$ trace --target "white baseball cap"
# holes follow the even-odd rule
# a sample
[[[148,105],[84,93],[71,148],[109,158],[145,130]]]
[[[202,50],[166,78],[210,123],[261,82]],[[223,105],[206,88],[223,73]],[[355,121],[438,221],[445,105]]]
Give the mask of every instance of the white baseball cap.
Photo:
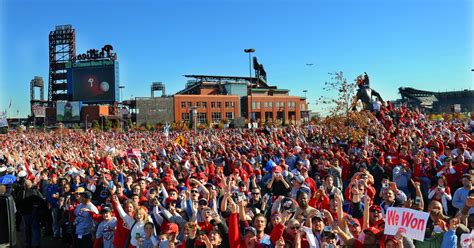
[[[18,175],[20,177],[26,177],[27,176],[27,172],[23,170],[19,172]]]

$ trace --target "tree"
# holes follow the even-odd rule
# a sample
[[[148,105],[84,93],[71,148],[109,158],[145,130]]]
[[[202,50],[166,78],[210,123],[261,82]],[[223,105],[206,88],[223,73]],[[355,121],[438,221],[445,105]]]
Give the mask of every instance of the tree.
[[[120,120],[117,120],[113,121],[113,128],[116,129],[120,129],[121,127],[121,121]]]
[[[98,121],[97,120],[93,120],[92,123],[92,128],[97,131],[101,129]]]
[[[152,124],[150,123],[146,123],[145,125],[145,129],[148,131],[152,131],[154,128]]]
[[[329,97],[330,94],[322,96],[317,100],[317,103],[327,106],[330,116],[343,115],[347,115],[351,110],[353,101],[355,96],[356,88],[357,87],[356,83],[349,83],[345,77],[344,78],[343,72],[336,72],[328,74],[331,75],[331,81],[325,82],[325,86],[323,90],[329,93],[336,93],[336,97]]]
[[[104,121],[104,128],[106,131],[110,131],[112,128],[113,124],[111,120],[107,119]]]
[[[355,98],[357,83],[348,83],[342,72],[336,72],[334,73],[328,73],[332,76],[330,82],[326,82],[323,89],[328,92],[327,96],[321,96],[317,102],[321,104],[326,105],[329,111],[329,115],[324,118],[321,122],[324,128],[324,132],[340,140],[346,141],[363,142],[370,124],[371,123],[375,123],[375,118],[371,113],[363,111],[361,112],[351,111],[353,102]],[[328,97],[331,95],[335,95],[335,97]]]

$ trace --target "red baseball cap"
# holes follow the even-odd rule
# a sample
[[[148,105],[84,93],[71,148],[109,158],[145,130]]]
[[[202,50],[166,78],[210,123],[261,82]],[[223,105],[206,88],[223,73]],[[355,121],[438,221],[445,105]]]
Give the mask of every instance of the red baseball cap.
[[[277,166],[273,168],[273,172],[276,173],[281,173],[282,171],[282,167],[281,166]]]
[[[162,230],[164,234],[170,234],[177,233],[179,232],[179,228],[177,224],[173,223],[167,223],[162,225]]]
[[[370,205],[369,211],[377,211],[382,212],[382,208],[378,205],[372,205],[371,207]]]
[[[176,202],[177,200],[170,197],[168,197],[167,199],[166,197],[165,203],[168,204],[173,203],[171,202]]]
[[[178,189],[174,187],[170,187],[169,189],[168,187],[168,192],[170,192],[174,191],[178,193],[180,191],[176,190]]]

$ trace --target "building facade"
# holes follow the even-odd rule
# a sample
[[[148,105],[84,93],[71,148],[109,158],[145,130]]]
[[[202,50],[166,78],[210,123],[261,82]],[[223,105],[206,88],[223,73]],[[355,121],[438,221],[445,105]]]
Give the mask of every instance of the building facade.
[[[277,121],[286,124],[291,123],[296,124],[308,119],[308,113],[309,115],[306,99],[298,96],[290,96],[288,90],[270,89],[252,89],[250,95],[243,98],[247,109],[251,109],[251,118],[258,122],[273,122]]]
[[[185,77],[192,78],[183,90],[174,95],[175,121],[191,122],[194,120],[192,109],[196,108],[196,120],[198,124],[205,123],[210,123],[215,124],[223,120],[229,121],[240,117],[258,122],[277,121],[286,124],[292,123],[297,124],[309,119],[309,112],[307,103],[305,98],[289,95],[289,90],[279,89],[274,86],[269,86],[265,83],[259,82],[255,78],[222,76],[194,75],[186,75]]]
[[[173,97],[138,97],[135,99],[136,109],[136,123],[139,125],[148,124],[152,124],[152,125],[160,123],[173,122],[174,120],[173,109],[174,105],[174,101]]]
[[[193,108],[196,108],[197,112],[196,120],[198,124],[206,124],[208,123],[217,124],[222,121],[230,121],[240,116],[240,101],[238,95],[214,95],[201,94],[197,95],[174,95],[174,121],[191,122],[193,117],[192,112]]]

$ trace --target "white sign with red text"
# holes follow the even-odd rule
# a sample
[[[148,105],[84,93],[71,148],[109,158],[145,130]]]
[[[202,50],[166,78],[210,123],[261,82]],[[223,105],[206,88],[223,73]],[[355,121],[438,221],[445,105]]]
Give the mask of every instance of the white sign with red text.
[[[140,149],[127,149],[127,156],[131,158],[141,158],[141,154]]]
[[[404,236],[411,238],[416,240],[423,241],[429,216],[429,213],[410,209],[406,208],[402,208],[390,207],[387,211],[385,217],[385,225],[384,234],[390,235],[394,235],[398,232],[403,233]]]
[[[461,247],[464,248],[471,248],[474,242],[474,230],[470,232],[472,233],[465,233],[461,235]]]

